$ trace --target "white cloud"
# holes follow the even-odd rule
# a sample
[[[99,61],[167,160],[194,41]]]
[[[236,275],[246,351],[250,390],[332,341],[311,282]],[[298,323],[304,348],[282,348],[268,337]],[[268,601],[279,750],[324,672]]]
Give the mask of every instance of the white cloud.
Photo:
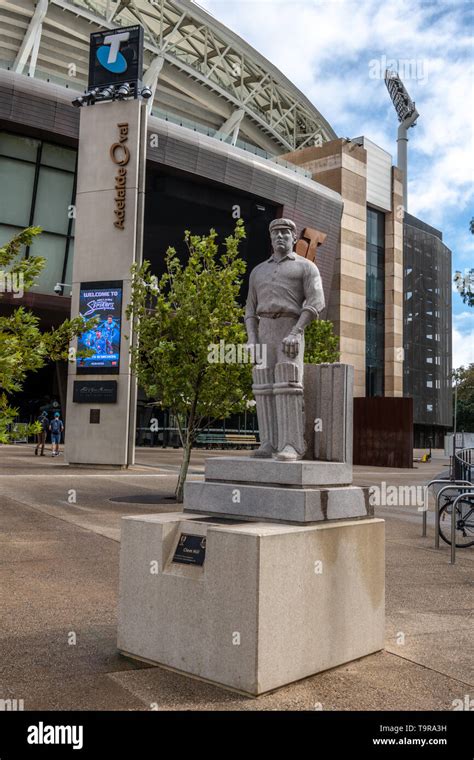
[[[452,362],[453,369],[454,369],[474,363],[474,325],[471,319],[471,328],[466,332],[462,332],[455,327],[453,327],[452,336],[452,349],[453,353]]]
[[[463,324],[469,324],[470,329],[474,329],[474,310],[467,311],[467,310],[453,316],[453,323],[454,321],[459,328]]]
[[[453,315],[452,343],[453,353],[452,364],[454,369],[467,364],[474,363],[474,310],[465,308],[462,312]]]

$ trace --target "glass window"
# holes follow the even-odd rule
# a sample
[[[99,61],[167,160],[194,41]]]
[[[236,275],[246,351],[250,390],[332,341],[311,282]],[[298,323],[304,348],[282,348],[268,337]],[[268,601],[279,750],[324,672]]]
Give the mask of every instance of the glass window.
[[[45,231],[67,234],[69,220],[68,215],[68,208],[71,203],[74,175],[53,169],[41,167],[39,174],[34,219],[34,224],[41,226]]]
[[[382,305],[384,304],[384,271],[377,268],[368,266],[366,274],[366,294],[367,302],[373,305],[373,302]]]
[[[0,223],[18,225],[24,227],[28,226],[30,217],[32,197],[35,173],[35,165],[21,162],[13,159],[0,157]]]
[[[384,394],[384,345],[385,341],[384,330],[385,282],[384,256],[385,252],[384,244],[385,224],[385,213],[367,208],[367,248],[366,271],[366,396],[379,396]]]
[[[44,142],[41,155],[41,163],[50,166],[75,172],[76,155],[76,151],[62,146],[55,145]]]
[[[375,209],[367,208],[367,243],[375,245],[383,249],[385,244],[384,238],[385,234],[385,216],[383,212],[376,211]]]
[[[10,227],[6,225],[0,224],[0,246],[2,246],[9,242],[12,238],[20,232],[19,228],[14,227]]]
[[[9,134],[5,132],[0,132],[0,154],[29,161],[36,162],[39,143],[39,141],[30,138],[17,135]]]
[[[0,131],[0,245],[8,241],[22,229],[28,226],[33,217],[33,223],[43,228],[44,232],[31,245],[31,255],[44,256],[48,260],[45,268],[41,273],[35,286],[37,292],[53,293],[54,285],[63,279],[64,258],[70,221],[69,216],[72,199],[76,158],[76,150]],[[72,244],[68,268],[68,283],[71,279],[73,249]],[[33,198],[35,207],[32,217]],[[74,224],[69,233],[73,234]],[[26,255],[23,249],[21,256]]]
[[[55,283],[62,281],[62,274],[65,254],[66,238],[61,236],[51,235],[43,232],[34,241],[30,249],[30,255],[35,256],[41,256],[47,259],[46,265],[40,274],[37,281],[37,285],[33,288],[33,292],[39,292],[53,295]]]

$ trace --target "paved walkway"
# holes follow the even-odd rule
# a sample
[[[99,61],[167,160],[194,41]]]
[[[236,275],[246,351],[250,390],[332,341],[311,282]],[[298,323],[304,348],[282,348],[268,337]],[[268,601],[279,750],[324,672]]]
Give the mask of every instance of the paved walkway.
[[[126,471],[67,468],[60,458],[34,457],[32,446],[19,445],[0,448],[0,699],[23,699],[25,709],[200,710],[312,710],[451,710],[455,701],[474,697],[472,631],[473,549],[459,550],[456,566],[449,565],[449,547],[433,548],[433,513],[429,514],[427,538],[421,538],[421,515],[414,506],[376,508],[376,514],[386,519],[387,563],[387,618],[385,651],[304,680],[254,700],[159,668],[137,664],[116,654],[116,620],[120,523],[121,515],[176,511],[172,498],[181,453],[173,450],[138,450],[136,468]],[[356,484],[421,485],[446,468],[447,460],[436,451],[431,462],[406,471],[355,467]],[[192,458],[191,474],[202,478],[204,458],[211,452],[197,451]]]

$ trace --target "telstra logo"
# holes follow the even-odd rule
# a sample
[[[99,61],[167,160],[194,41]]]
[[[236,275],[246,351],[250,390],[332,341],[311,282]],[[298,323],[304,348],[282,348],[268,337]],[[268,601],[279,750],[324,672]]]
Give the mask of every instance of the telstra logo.
[[[126,59],[120,52],[120,46],[121,42],[128,41],[130,35],[129,31],[116,34],[111,34],[104,37],[104,45],[98,48],[96,55],[102,67],[115,74],[120,74],[126,71],[128,65]]]

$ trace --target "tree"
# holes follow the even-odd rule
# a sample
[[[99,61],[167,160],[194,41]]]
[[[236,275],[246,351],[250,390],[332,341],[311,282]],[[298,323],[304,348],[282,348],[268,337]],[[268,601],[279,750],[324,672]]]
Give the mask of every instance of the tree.
[[[163,408],[168,408],[175,415],[183,448],[183,456],[175,494],[177,501],[181,501],[192,448],[200,431],[210,424],[209,420],[220,420],[244,410],[251,395],[251,368],[248,353],[241,349],[247,343],[243,321],[243,310],[238,300],[242,279],[246,266],[238,251],[240,241],[245,237],[243,222],[238,220],[233,234],[225,239],[225,251],[220,255],[215,229],[207,235],[199,236],[184,232],[189,257],[183,264],[172,247],[166,253],[166,272],[158,279],[151,274],[149,261],[132,268],[132,293],[127,315],[136,330],[137,342],[131,349],[132,368],[147,395]]]
[[[308,325],[305,331],[305,347],[304,362],[313,364],[338,362],[340,355],[338,338],[334,335],[332,322],[321,320],[315,320]]]
[[[474,362],[467,367],[461,367],[453,372],[453,378],[457,386],[457,404],[456,425],[457,431],[474,432]]]
[[[8,430],[19,411],[8,403],[8,394],[20,391],[26,375],[41,368],[50,360],[69,359],[69,345],[72,339],[91,326],[93,321],[86,322],[80,317],[63,322],[58,328],[42,333],[39,327],[39,318],[22,306],[18,306],[9,316],[0,316],[0,443],[6,443],[16,437]],[[34,239],[41,231],[41,227],[29,227],[21,232],[0,249],[0,292],[25,292],[33,286],[46,262],[45,258],[32,256],[25,258],[20,258],[22,247],[31,245]],[[25,431],[28,436],[40,430],[38,422],[27,426]]]
[[[456,271],[453,280],[457,290],[459,293],[463,302],[470,307],[474,307],[474,293],[473,289],[474,285],[474,270],[472,267],[471,269],[465,270],[464,277],[460,271]]]

